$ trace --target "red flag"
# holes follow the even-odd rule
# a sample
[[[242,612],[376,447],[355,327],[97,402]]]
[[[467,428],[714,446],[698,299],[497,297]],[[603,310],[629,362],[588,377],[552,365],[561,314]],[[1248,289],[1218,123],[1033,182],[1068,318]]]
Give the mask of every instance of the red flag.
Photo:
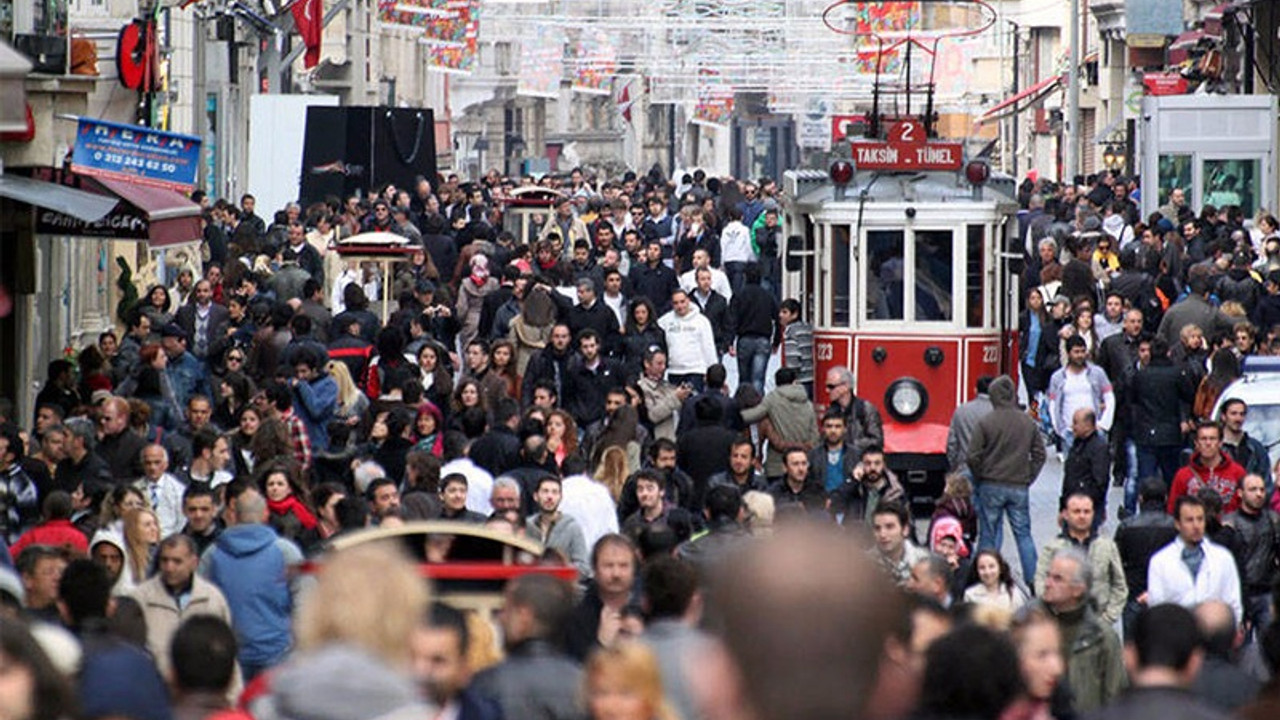
[[[324,13],[323,0],[299,0],[292,5],[292,12],[298,33],[307,49],[304,58],[304,66],[308,69],[315,67],[319,63],[324,22]]]
[[[624,121],[628,124],[632,124],[632,113],[631,113],[633,102],[630,97],[630,80],[623,88],[618,98],[617,103],[620,113]]]

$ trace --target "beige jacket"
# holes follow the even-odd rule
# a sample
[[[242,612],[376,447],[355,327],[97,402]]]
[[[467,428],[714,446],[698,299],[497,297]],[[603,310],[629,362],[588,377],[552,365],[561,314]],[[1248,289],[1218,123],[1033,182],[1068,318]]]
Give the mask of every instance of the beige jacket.
[[[140,605],[147,623],[147,645],[156,660],[162,675],[167,673],[170,666],[169,647],[173,637],[183,621],[197,615],[212,615],[220,618],[230,625],[232,621],[229,605],[222,593],[216,586],[195,574],[189,601],[184,609],[179,607],[177,601],[165,588],[159,576],[153,577],[134,588],[130,594]]]

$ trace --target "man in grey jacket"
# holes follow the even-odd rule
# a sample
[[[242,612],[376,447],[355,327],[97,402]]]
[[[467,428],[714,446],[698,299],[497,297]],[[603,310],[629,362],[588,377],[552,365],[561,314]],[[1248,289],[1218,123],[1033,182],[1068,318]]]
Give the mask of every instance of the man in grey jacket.
[[[979,490],[979,549],[998,549],[1002,546],[1003,514],[1008,514],[1018,548],[1024,579],[1035,577],[1037,554],[1030,527],[1029,486],[1038,476],[1046,460],[1043,440],[1033,420],[1017,406],[1013,381],[1003,374],[992,382],[989,389],[993,410],[976,424],[969,447],[968,464]]]
[[[967,456],[974,429],[979,421],[993,410],[988,393],[992,378],[985,375],[978,378],[976,382],[976,396],[971,400],[960,405],[955,411],[951,420],[947,440],[947,458],[951,472],[964,474],[972,480],[972,475],[968,467]]]
[[[558,551],[578,570],[580,578],[584,580],[592,575],[585,538],[581,528],[573,517],[559,511],[562,495],[561,478],[549,474],[539,479],[534,496],[540,511],[528,517],[526,529],[528,536],[538,540],[547,548]]]
[[[780,368],[775,375],[775,389],[766,395],[760,405],[741,411],[744,423],[755,424],[767,418],[770,426],[762,431],[762,436],[768,439],[768,452],[765,463],[765,473],[771,483],[781,479],[785,472],[784,460],[786,451],[791,448],[800,448],[808,452],[820,442],[814,408],[803,386],[797,382],[798,374],[796,368]]]

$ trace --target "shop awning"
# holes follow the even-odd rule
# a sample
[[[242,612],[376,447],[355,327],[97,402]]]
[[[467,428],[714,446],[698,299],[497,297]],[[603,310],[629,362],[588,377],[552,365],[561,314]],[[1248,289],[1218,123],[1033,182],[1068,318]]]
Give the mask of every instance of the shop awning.
[[[978,120],[979,124],[993,122],[1018,113],[1038,103],[1058,87],[1065,77],[1061,75],[1056,75],[1040,81],[1007,98],[983,114]]]
[[[0,174],[0,196],[39,207],[59,212],[87,223],[99,220],[108,214],[117,203],[117,199],[72,188],[57,184],[9,174]]]
[[[175,190],[153,187],[121,180],[94,177],[95,182],[143,212],[148,222],[148,242],[151,247],[158,248],[199,241],[203,238],[200,220],[201,207]]]

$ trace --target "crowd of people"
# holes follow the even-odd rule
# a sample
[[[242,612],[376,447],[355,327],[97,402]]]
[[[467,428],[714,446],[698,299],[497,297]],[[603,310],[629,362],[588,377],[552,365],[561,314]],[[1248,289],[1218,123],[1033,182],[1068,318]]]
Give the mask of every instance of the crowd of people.
[[[1273,624],[1280,528],[1268,449],[1244,431],[1248,405],[1218,398],[1249,356],[1280,347],[1280,237],[1270,215],[1245,225],[1234,208],[1192,214],[1177,188],[1155,216],[1137,218],[1136,184],[1108,174],[1065,186],[1030,180],[1019,190],[1028,293],[1020,329],[1019,377],[983,378],[950,422],[945,490],[927,515],[887,464],[882,416],[844,366],[814,376],[812,332],[799,299],[782,297],[778,186],[691,174],[672,184],[658,173],[607,180],[578,171],[538,181],[561,196],[526,238],[501,229],[503,197],[532,178],[437,179],[257,217],[254,199],[209,202],[199,262],[122,306],[122,329],[51,365],[29,421],[0,400],[0,659],[26,669],[14,720],[364,718],[427,713],[463,720],[717,720],[796,717],[1109,717],[1179,702],[1207,719],[1232,710],[1268,718],[1280,685],[1262,686],[1280,655],[1280,628]],[[496,625],[432,596],[410,561],[381,545],[328,553],[335,537],[416,520],[450,520],[536,541],[546,554],[525,560],[577,569],[576,585],[533,570],[508,583]],[[1040,548],[1032,538],[1029,488],[1055,451],[1063,463],[1057,538]],[[371,230],[398,234],[410,251],[388,276],[335,250],[339,241]],[[1115,538],[1100,536],[1113,481],[1125,486]],[[448,562],[454,545],[447,534],[425,542],[425,562]],[[1004,516],[1009,515],[1019,567],[1002,556]],[[828,405],[815,409],[813,383],[823,381]]]

